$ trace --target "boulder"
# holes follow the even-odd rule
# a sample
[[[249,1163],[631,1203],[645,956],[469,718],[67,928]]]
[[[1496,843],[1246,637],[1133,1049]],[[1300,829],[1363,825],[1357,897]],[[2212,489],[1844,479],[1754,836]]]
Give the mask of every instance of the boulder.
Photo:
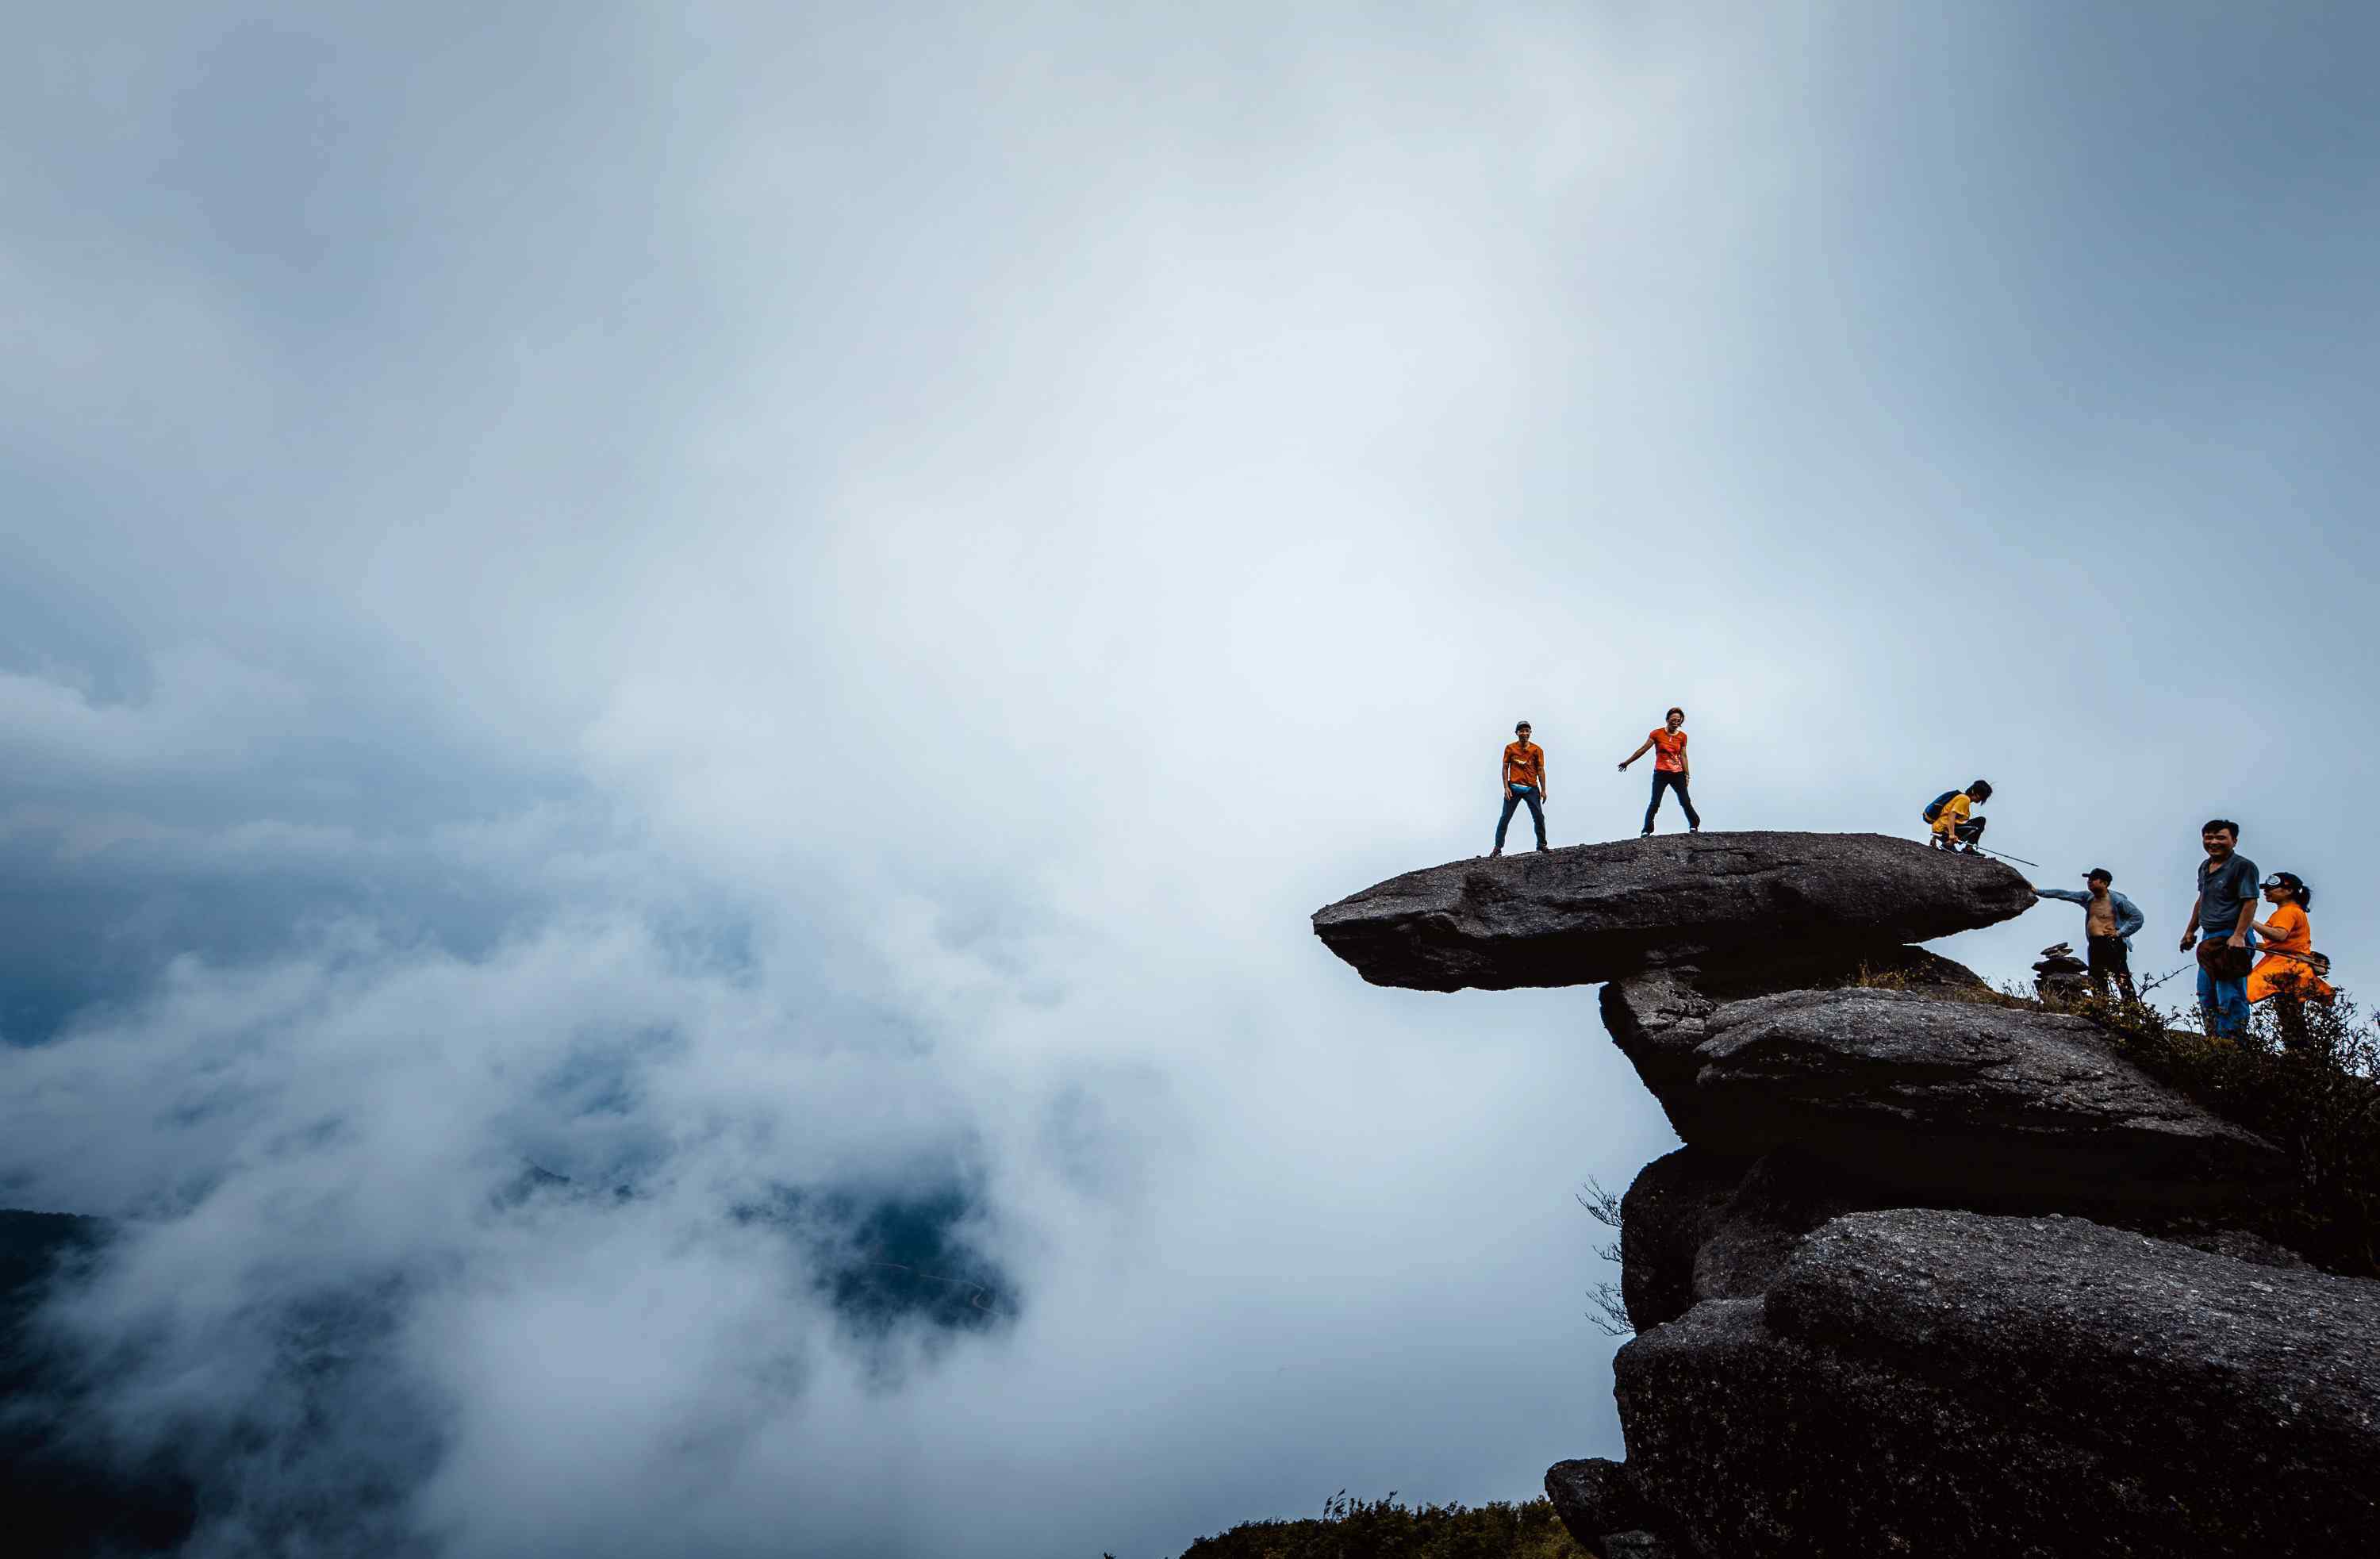
[[[1622,1297],[1631,1324],[1640,1332],[1676,1319],[1705,1299],[1759,1296],[1805,1233],[1847,1212],[1887,1204],[1852,1181],[1791,1150],[1750,1161],[1689,1146],[1654,1162],[1639,1174],[1621,1201]]]
[[[1756,1296],[1766,1291],[1807,1233],[1843,1214],[1894,1204],[1880,1189],[1838,1172],[1798,1151],[1787,1149],[1755,1161],[1711,1222],[1707,1236],[1694,1256],[1690,1291],[1694,1301]]]
[[[1694,1085],[1702,1066],[1697,1052],[1708,1034],[1708,1021],[1723,1004],[1702,990],[1693,969],[1650,971],[1605,983],[1597,1002],[1606,1030],[1663,1108],[1681,1140],[1694,1141],[1698,1135],[1694,1114],[1699,1102]]]
[[[1544,1487],[1556,1514],[1577,1542],[1598,1559],[1615,1559],[1614,1537],[1627,1540],[1617,1546],[1619,1554],[1649,1556],[1665,1551],[1643,1545],[1659,1541],[1645,1529],[1653,1517],[1651,1511],[1628,1482],[1624,1468],[1606,1459],[1589,1458],[1556,1463],[1545,1475]]]
[[[1606,1030],[1633,1063],[1683,1140],[1696,1137],[1688,1115],[1696,1101],[1692,1086],[1702,1064],[1695,1052],[1707,1035],[1708,1019],[1725,1004],[1758,995],[1855,985],[1964,997],[1989,992],[1985,980],[1966,967],[1917,947],[1840,950],[1753,967],[1704,969],[1691,966],[1650,971],[1604,984],[1598,1000]]]
[[[1324,944],[1374,984],[1442,992],[1592,983],[1682,964],[1758,966],[1893,947],[2010,920],[2036,902],[2023,877],[1989,858],[1952,854],[1879,835],[1749,832],[1673,835],[1455,862],[1395,877],[1316,912],[1313,926]]]
[[[1748,1161],[1687,1146],[1657,1160],[1639,1172],[1621,1202],[1621,1294],[1630,1323],[1639,1332],[1678,1318],[1695,1304],[1694,1266],[1698,1256],[1748,1169]]]
[[[1742,1157],[1791,1146],[1909,1195],[1981,1208],[2191,1208],[2240,1201],[2272,1190],[2289,1175],[2289,1160],[2275,1145],[2207,1112],[2121,1058],[2089,1020],[2025,1007],[1945,1001],[1896,991],[1795,992],[1726,1004],[1702,1017],[1690,1061],[1698,1065],[1683,1102],[1663,1101],[1691,1142]],[[1667,1054],[1645,1080],[1675,1093],[1689,1059]],[[1674,1052],[1693,1031],[1682,1023],[1663,1043]]]
[[[1817,1553],[1964,1555],[2328,1555],[2380,1552],[2380,1284],[2256,1265],[2075,1219],[1899,1210],[1834,1219],[1801,1242],[1765,1297],[1706,1300],[1676,1322],[1642,1334],[1616,1356],[1617,1394],[1628,1443],[1625,1484],[1698,1552],[1743,1559]]]

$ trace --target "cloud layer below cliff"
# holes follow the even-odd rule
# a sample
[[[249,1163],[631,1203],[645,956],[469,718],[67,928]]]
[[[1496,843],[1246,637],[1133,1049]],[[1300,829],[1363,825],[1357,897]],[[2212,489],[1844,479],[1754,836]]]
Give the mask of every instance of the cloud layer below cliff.
[[[2258,860],[2337,883],[2317,916],[2345,970],[2371,920],[2354,816],[2370,719],[2352,587],[2372,543],[2342,518],[2370,485],[2370,169],[2351,50],[2316,28],[2211,14],[2189,39],[2020,6],[1963,19],[1514,7],[1456,18],[1050,7],[836,15],[725,5],[344,13],[212,6],[51,16],[0,70],[10,196],[0,248],[0,1182],[6,1202],[139,1221],[56,1321],[112,1381],[100,1433],[192,1450],[219,1469],[197,1545],[227,1554],[335,1510],[381,1545],[443,1553],[1165,1553],[1238,1519],[1309,1511],[1339,1486],[1436,1498],[1525,1497],[1547,1462],[1617,1447],[1579,1178],[1621,1184],[1668,1137],[1578,992],[1434,1000],[1364,988],[1305,934],[1312,907],[1393,871],[1486,848],[1496,749],[1524,715],[1551,751],[1558,838],[1624,836],[1643,802],[1609,768],[1672,701],[1693,710],[1699,801],[1714,825],[1903,829],[1934,791],[1987,771],[2008,847],[2074,871],[2103,861],[2176,934],[2199,814],[2241,815]],[[2076,927],[2034,917],[1950,947],[1997,976]],[[893,1231],[952,1269],[853,1294]],[[953,1325],[937,1280],[988,1296]]]

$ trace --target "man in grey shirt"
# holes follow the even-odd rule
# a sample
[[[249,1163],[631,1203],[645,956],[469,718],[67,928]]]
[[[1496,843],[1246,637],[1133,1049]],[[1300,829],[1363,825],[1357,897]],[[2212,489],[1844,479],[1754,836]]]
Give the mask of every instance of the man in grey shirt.
[[[2231,949],[2241,950],[2235,960],[2240,971],[2233,978],[2217,978],[2202,958],[2198,977],[2198,993],[2205,1033],[2237,1038],[2247,1033],[2251,1008],[2245,993],[2246,950],[2254,947],[2253,915],[2259,897],[2259,874],[2254,863],[2236,851],[2240,825],[2228,819],[2213,819],[2203,825],[2202,841],[2207,859],[2197,870],[2198,895],[2180,943],[2182,952],[2192,951],[2202,928],[2209,943],[2222,937]]]

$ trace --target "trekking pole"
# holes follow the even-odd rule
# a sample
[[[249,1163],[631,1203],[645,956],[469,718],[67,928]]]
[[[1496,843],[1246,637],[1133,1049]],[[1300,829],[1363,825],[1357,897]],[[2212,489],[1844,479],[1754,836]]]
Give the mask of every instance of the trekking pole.
[[[2039,863],[2034,862],[1987,847],[1977,846],[1977,850],[2010,861],[2041,870]]]

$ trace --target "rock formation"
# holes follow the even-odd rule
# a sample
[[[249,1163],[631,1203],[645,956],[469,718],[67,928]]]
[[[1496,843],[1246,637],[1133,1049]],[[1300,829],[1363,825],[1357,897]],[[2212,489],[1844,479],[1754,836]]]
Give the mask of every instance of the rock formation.
[[[1755,833],[1699,833],[1451,863],[1394,878],[1316,912],[1313,926],[1324,944],[1374,984],[1441,992],[1592,983],[1682,964],[1785,966],[1801,959],[1838,960],[1859,951],[1888,953],[1905,944],[2010,919],[2035,902],[2029,885],[2012,869],[1984,857],[1949,855],[1884,836]]]
[[[1691,1142],[1745,1157],[1792,1146],[1902,1192],[1973,1206],[2036,1205],[2084,1194],[2097,1203],[2204,1203],[2250,1196],[2286,1176],[2288,1162],[2274,1146],[2214,1116],[2115,1055],[2094,1025],[2079,1017],[1886,990],[1794,991],[1717,1005],[1701,1022],[1690,1054],[1645,1072],[1673,1119],[1692,1121]],[[1665,1042],[1675,1046],[1690,1036],[1672,1029]]]
[[[1595,1554],[1747,1559],[1767,1555],[2325,1555],[2380,1551],[2380,1284],[2323,1274],[2235,1225],[2289,1175],[2286,1154],[2131,1066],[2089,1021],[1996,994],[1968,970],[1905,944],[2013,917],[2033,901],[2021,878],[1998,863],[1876,836],[1697,834],[1444,866],[1394,879],[1317,913],[1317,934],[1373,983],[1437,991],[1600,982],[1603,1021],[1687,1145],[1645,1167],[1623,1199],[1621,1297],[1637,1335],[1614,1360],[1627,1460],[1561,1462],[1545,1480],[1566,1526]]]
[[[1998,1217],[1951,1211],[1901,1210],[1840,1216],[1800,1241],[1760,1296],[1707,1300],[1621,1349],[1615,1365],[1631,1490],[1702,1554],[2231,1553],[2334,1555],[2374,1552],[2380,1512],[2380,1284],[2261,1266],[2076,1219]]]
[[[2070,943],[2062,942],[2043,949],[2038,961],[2034,964],[2036,995],[2045,1003],[2059,1005],[2072,1001],[2089,993],[2088,964],[2076,954]]]

